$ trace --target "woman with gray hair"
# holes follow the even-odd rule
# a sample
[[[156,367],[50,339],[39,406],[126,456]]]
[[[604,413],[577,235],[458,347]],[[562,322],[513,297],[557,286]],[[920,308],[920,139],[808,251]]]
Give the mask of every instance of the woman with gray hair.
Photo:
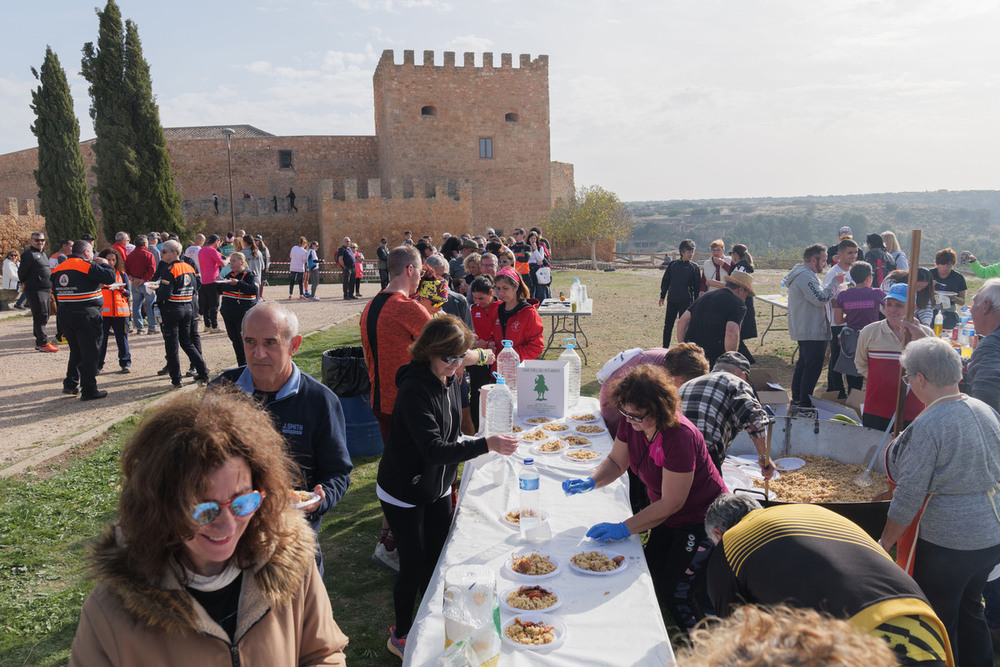
[[[886,454],[888,475],[896,487],[880,542],[887,551],[897,545],[897,561],[912,574],[947,629],[958,665],[991,665],[993,655],[989,631],[980,599],[988,574],[1000,558],[1000,448],[1000,416],[983,402],[960,393],[958,387],[962,373],[960,357],[945,340],[929,337],[911,342],[902,353],[903,380],[926,407],[896,440]],[[903,533],[913,532],[911,546]]]

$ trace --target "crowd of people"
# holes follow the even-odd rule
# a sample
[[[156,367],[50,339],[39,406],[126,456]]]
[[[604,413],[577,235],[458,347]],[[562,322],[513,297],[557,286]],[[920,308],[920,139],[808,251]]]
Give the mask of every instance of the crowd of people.
[[[742,633],[746,657],[763,637],[799,637],[810,622],[816,642],[796,644],[799,655],[828,650],[831,640],[866,657],[855,664],[980,665],[992,662],[991,628],[1000,628],[1000,588],[986,579],[1000,559],[1000,413],[1000,264],[984,268],[970,253],[972,271],[988,279],[972,300],[971,315],[980,339],[967,363],[922,321],[964,305],[966,288],[950,248],[937,253],[934,270],[918,273],[916,322],[906,320],[906,258],[893,235],[868,235],[865,256],[845,227],[834,249],[814,243],[787,275],[789,334],[798,346],[789,414],[807,416],[831,338],[830,377],[842,376],[841,390],[866,390],[865,425],[886,430],[897,416],[887,403],[900,371],[909,390],[901,420],[905,429],[886,454],[894,491],[882,537],[877,542],[845,518],[809,504],[761,508],[755,501],[728,493],[720,469],[737,433],[748,432],[764,479],[776,474],[764,437],[770,417],[748,381],[753,359],[744,342],[753,338],[754,262],[746,245],[711,244],[712,256],[698,267],[690,239],[680,243],[680,258],[664,265],[660,304],[667,306],[663,348],[625,350],[599,372],[601,413],[615,441],[611,452],[589,476],[562,483],[568,496],[591,491],[630,476],[632,516],[591,526],[586,537],[605,543],[648,532],[644,550],[660,608],[692,641],[680,654],[687,664],[706,664],[727,650],[726,633]],[[91,239],[77,240],[49,267],[40,231],[25,254],[9,256],[33,314],[37,350],[53,347],[45,332],[50,289],[71,354],[63,390],[89,400],[106,394],[95,386],[113,332],[121,371],[129,372],[128,333],[162,331],[170,383],[180,385],[182,348],[197,380],[209,384],[204,396],[180,396],[147,414],[122,453],[122,491],[118,519],[98,543],[95,560],[99,583],[84,605],[69,664],[130,664],[151,647],[174,661],[203,661],[217,655],[276,664],[343,664],[347,639],[332,618],[318,534],[323,516],[349,491],[351,467],[342,406],[330,389],[300,371],[292,359],[301,344],[297,317],[280,303],[259,299],[270,259],[262,240],[248,235],[198,238],[186,251],[176,239],[121,234],[95,259]],[[375,488],[384,519],[372,561],[397,571],[387,648],[403,658],[417,598],[430,582],[455,510],[457,464],[490,451],[509,456],[518,445],[510,434],[479,436],[477,392],[490,381],[505,340],[526,361],[544,349],[539,305],[549,292],[551,252],[539,229],[516,229],[508,240],[494,234],[413,239],[409,231],[395,248],[384,237],[376,252],[382,289],[367,302],[358,324],[371,386],[370,401],[385,444]],[[199,318],[208,332],[220,332],[215,311],[220,311],[238,363],[213,379],[200,353]],[[289,299],[297,283],[303,298],[316,298],[319,246],[304,239],[292,249]],[[343,271],[343,299],[359,298],[361,260],[356,244],[345,237],[334,258]],[[769,608],[786,602],[815,612]],[[301,493],[293,510],[287,489]]]

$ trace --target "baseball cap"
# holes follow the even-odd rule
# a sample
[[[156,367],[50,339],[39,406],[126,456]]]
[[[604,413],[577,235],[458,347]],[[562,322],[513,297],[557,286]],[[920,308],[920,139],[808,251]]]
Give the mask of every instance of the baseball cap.
[[[852,238],[852,229],[848,226],[842,226],[839,230],[839,240],[843,240],[847,238]]]
[[[715,364],[722,363],[739,368],[743,372],[749,373],[750,369],[750,365],[745,356],[738,352],[732,351],[727,351],[718,357]]]
[[[460,248],[467,248],[475,250],[478,250],[479,246],[476,242],[470,239],[463,239],[460,245]]]
[[[896,283],[891,286],[885,298],[888,299],[893,299],[906,304],[907,298],[907,285],[904,283]]]
[[[387,239],[384,237],[382,237],[380,241],[380,243],[387,243]]]
[[[82,240],[90,242],[94,241],[94,237],[88,233],[83,235],[79,239]]]

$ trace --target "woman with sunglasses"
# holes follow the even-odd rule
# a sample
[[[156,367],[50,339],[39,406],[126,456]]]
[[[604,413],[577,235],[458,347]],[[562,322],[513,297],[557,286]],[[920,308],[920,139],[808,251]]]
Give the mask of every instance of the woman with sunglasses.
[[[179,665],[344,665],[347,638],[333,620],[330,602],[315,563],[315,535],[289,497],[297,472],[267,414],[249,399],[222,391],[205,395],[180,397],[147,415],[122,451],[122,483],[118,522],[106,531],[94,548],[94,568],[100,581],[84,603],[69,663],[73,666],[162,664]]]
[[[418,592],[428,585],[447,535],[453,510],[451,487],[456,478],[458,464],[490,451],[507,456],[517,449],[517,439],[507,434],[460,440],[461,408],[460,384],[462,366],[476,335],[453,315],[441,314],[426,323],[419,337],[409,348],[411,361],[400,368],[396,376],[398,392],[391,418],[389,436],[379,465],[376,492],[393,535],[399,556],[399,569],[393,592],[395,619],[387,644],[390,651],[402,659]]]
[[[614,385],[610,398],[622,416],[611,453],[588,478],[565,480],[562,487],[569,496],[609,485],[631,468],[644,484],[651,504],[621,523],[598,523],[587,532],[587,537],[601,542],[624,539],[648,530],[650,534],[644,551],[659,604],[681,629],[690,630],[704,615],[697,601],[704,579],[703,568],[713,546],[704,529],[705,514],[714,500],[727,489],[709,454],[702,434],[680,411],[680,402],[671,377],[664,368],[647,364],[635,367]]]

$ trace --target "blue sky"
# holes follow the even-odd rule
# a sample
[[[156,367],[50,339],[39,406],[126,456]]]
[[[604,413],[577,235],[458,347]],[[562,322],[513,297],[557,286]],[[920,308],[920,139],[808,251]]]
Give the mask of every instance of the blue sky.
[[[136,22],[150,68],[164,126],[248,123],[278,135],[374,134],[371,76],[383,48],[414,51],[457,52],[491,52],[550,56],[551,158],[575,164],[577,185],[601,184],[627,200],[737,196],[819,195],[914,190],[998,188],[996,161],[1000,151],[1000,39],[1000,4],[991,1],[859,0],[554,0],[222,0],[157,2],[120,0],[122,15]],[[97,39],[96,3],[77,0],[38,0],[5,8],[0,53],[0,154],[32,147],[30,93],[47,44],[54,48],[68,74],[83,138],[93,137],[85,82],[79,74],[82,44]]]

